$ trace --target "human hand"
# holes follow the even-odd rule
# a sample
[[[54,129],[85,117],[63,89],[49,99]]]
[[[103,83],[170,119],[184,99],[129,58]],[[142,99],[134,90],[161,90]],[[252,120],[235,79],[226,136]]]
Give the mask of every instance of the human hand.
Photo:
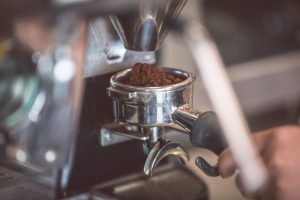
[[[271,129],[253,134],[253,139],[264,162],[269,172],[270,180],[268,187],[259,195],[258,199],[267,200],[300,200],[300,126],[282,126],[280,127]],[[222,177],[225,178],[234,174],[236,168],[235,163],[229,149],[227,149],[220,154],[218,164],[219,162],[219,170]],[[237,180],[237,184],[242,194],[247,195],[238,176]]]

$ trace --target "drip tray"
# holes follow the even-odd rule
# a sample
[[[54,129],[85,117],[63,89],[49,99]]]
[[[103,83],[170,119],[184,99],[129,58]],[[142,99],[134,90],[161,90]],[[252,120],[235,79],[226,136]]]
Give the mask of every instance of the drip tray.
[[[182,166],[172,165],[168,165],[156,169],[155,174],[151,177],[146,177],[143,173],[135,174],[115,180],[109,182],[95,187],[92,193],[99,193],[104,194],[110,196],[115,199],[126,200],[154,200],[152,199],[159,200],[208,200],[208,191],[206,186],[203,181],[190,171]]]

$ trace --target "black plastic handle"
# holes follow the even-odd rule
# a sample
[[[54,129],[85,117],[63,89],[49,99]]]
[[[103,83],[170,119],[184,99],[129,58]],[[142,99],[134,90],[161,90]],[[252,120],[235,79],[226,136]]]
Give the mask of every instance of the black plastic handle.
[[[205,148],[213,152],[218,155],[228,146],[225,139],[224,135],[219,123],[217,115],[214,112],[210,111],[204,113],[200,113],[189,105],[187,104],[179,107],[173,112],[172,117],[174,122],[178,124],[187,130],[190,134],[190,140],[193,145],[201,148]],[[198,157],[195,163],[203,172],[210,176],[218,176],[219,174],[218,165],[212,166],[202,157]]]
[[[223,132],[219,124],[217,116],[214,112],[210,111],[209,111],[199,115],[198,119],[193,123],[192,128],[190,134],[190,140],[193,145],[197,147],[209,149],[217,155],[218,155],[228,146],[226,142],[224,137]]]
[[[190,140],[193,145],[197,147],[209,149],[217,155],[218,155],[228,146],[224,137],[223,132],[218,121],[217,115],[213,111],[209,111],[199,115],[198,119],[193,123],[192,128],[190,134]],[[219,175],[218,165],[212,166],[202,157],[198,157],[195,162],[195,163],[206,175],[214,177]]]

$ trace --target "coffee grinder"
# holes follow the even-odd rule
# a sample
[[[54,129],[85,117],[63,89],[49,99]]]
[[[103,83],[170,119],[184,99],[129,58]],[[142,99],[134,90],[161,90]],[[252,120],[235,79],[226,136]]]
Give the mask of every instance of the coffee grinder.
[[[127,177],[131,180],[138,176],[130,176],[144,167],[144,172],[148,175],[154,174],[154,180],[163,180],[159,177],[165,177],[165,188],[160,185],[147,194],[160,193],[160,196],[172,198],[171,194],[178,195],[182,191],[183,196],[198,191],[194,198],[198,199],[206,190],[204,184],[187,172],[185,177],[171,167],[153,170],[162,159],[169,155],[175,155],[185,162],[189,157],[188,152],[179,144],[166,139],[170,124],[177,123],[192,133],[194,128],[194,122],[200,120],[200,130],[195,129],[197,134],[208,128],[214,133],[196,142],[218,154],[224,147],[222,135],[230,146],[249,190],[255,192],[264,185],[266,174],[247,136],[248,131],[231,88],[218,53],[201,23],[193,21],[175,21],[187,0],[169,0],[161,2],[157,0],[99,1],[66,1],[60,0],[39,2],[34,0],[30,0],[25,3],[10,1],[1,2],[2,13],[11,20],[1,20],[1,73],[4,77],[1,81],[1,172],[3,182],[0,195],[17,199],[27,195],[34,199],[72,198],[73,195],[84,193],[83,198],[103,197],[103,193],[116,197],[144,195],[150,190],[137,187],[133,190],[123,190],[132,186],[123,177]],[[168,73],[175,74],[186,80],[171,87],[157,88],[133,88],[119,84],[119,78],[127,74],[128,70],[117,72],[138,62],[155,63],[155,52],[160,46],[170,28],[179,33],[189,46],[206,85],[218,117],[210,112],[201,113],[193,109],[191,99],[194,75],[181,70],[164,68]],[[213,176],[218,174],[217,168],[209,166],[201,157],[196,161],[204,172]],[[107,17],[108,15],[125,47],[134,51],[127,51],[115,36]],[[144,141],[144,152],[149,153],[146,160],[141,148],[136,148],[140,141],[134,140],[128,141],[128,137]],[[147,179],[143,174],[137,183],[158,183]],[[220,103],[220,95],[227,104],[225,108]],[[180,188],[174,186],[188,185],[190,187]],[[88,61],[83,66],[84,54]],[[151,103],[142,105],[145,100]],[[200,198],[207,199],[207,194]],[[218,127],[219,122],[223,131]],[[134,157],[134,164],[130,158]]]

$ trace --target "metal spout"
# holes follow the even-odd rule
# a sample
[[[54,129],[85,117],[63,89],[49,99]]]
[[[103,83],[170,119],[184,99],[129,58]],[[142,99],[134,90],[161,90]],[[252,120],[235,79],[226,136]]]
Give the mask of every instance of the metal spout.
[[[153,51],[159,49],[169,30],[168,21],[175,20],[180,13],[185,4],[188,0],[170,0],[158,1],[140,0],[140,6],[130,12],[124,14],[116,15],[111,16],[110,18],[122,41],[125,47],[130,50],[139,51]]]
[[[190,159],[190,157],[187,151],[179,144],[175,142],[161,139],[156,142],[156,143],[149,154],[145,163],[144,167],[144,171],[145,175],[150,176],[152,176],[153,172],[154,169],[161,160],[166,157],[170,155],[177,156],[182,163],[183,164],[187,163]]]

